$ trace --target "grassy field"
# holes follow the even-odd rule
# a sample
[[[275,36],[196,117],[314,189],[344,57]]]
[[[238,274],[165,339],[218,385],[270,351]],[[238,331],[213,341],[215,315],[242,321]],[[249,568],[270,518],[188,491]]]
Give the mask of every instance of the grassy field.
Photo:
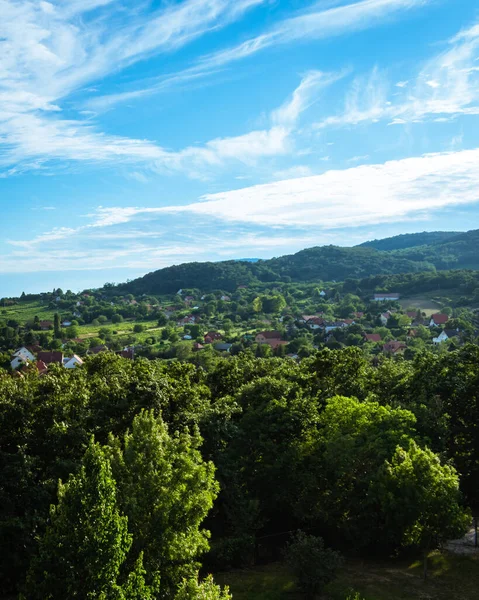
[[[366,600],[476,600],[479,596],[479,553],[471,557],[434,552],[429,557],[429,577],[425,582],[422,578],[422,563],[418,561],[411,562],[405,561],[372,562],[348,560],[337,580],[330,584],[322,597],[326,600],[344,600],[354,591]],[[215,575],[216,582],[229,586],[235,600],[304,600],[303,596],[298,592],[292,576],[283,564],[275,563],[270,565],[243,570],[236,570]]]
[[[435,313],[437,313],[442,307],[447,305],[447,303],[443,303],[426,297],[423,295],[416,295],[401,299],[399,302],[403,310],[410,309],[419,309],[427,315],[428,317]]]
[[[36,315],[42,320],[53,320],[55,311],[47,308],[38,301],[34,302],[23,302],[19,304],[0,308],[0,316],[4,319],[13,319],[23,323],[29,320],[33,320]]]

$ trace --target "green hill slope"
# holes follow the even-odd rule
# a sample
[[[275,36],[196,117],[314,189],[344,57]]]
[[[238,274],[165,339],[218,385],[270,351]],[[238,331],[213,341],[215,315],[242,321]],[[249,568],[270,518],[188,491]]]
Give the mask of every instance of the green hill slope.
[[[368,247],[383,251],[390,251],[416,247],[439,242],[443,242],[461,234],[457,232],[447,232],[439,231],[437,232],[425,232],[410,234],[403,234],[388,238],[368,241],[356,246],[359,247]]]
[[[295,282],[344,280],[350,278],[359,279],[371,276],[455,269],[479,269],[479,229],[465,233],[435,232],[428,234],[414,234],[381,240],[384,246],[397,247],[393,250],[380,250],[368,244],[350,248],[334,246],[313,247],[293,254],[255,262],[227,261],[215,263],[189,263],[164,268],[120,286],[121,290],[135,294],[148,293],[157,294],[174,293],[181,288],[198,288],[205,291],[216,290],[232,290],[255,281],[268,282],[278,281]],[[428,244],[416,245],[416,242],[429,238],[433,241]]]

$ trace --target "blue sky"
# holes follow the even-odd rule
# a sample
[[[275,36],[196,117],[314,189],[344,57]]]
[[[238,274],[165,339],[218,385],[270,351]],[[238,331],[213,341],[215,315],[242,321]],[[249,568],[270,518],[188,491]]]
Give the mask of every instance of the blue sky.
[[[220,260],[242,257],[271,257],[322,244],[354,245],[368,239],[424,230],[467,230],[479,227],[479,6],[472,0],[125,0],[0,0],[0,196],[3,234],[0,241],[0,296],[60,287],[74,290],[110,281],[119,282],[168,265],[197,260]]]

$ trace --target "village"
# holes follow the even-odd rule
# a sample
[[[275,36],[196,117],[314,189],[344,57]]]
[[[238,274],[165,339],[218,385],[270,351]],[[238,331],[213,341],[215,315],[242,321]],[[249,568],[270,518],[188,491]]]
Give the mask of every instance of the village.
[[[323,347],[335,349],[347,346],[358,346],[371,355],[400,356],[411,358],[420,350],[427,347],[434,351],[458,346],[477,337],[478,331],[476,313],[472,310],[445,308],[436,312],[412,305],[397,292],[377,292],[365,298],[349,293],[341,294],[337,288],[321,288],[296,284],[260,289],[245,285],[239,286],[234,293],[203,293],[199,290],[178,290],[176,294],[162,297],[123,295],[109,295],[104,291],[87,291],[77,295],[56,290],[34,302],[30,299],[2,299],[3,336],[0,340],[3,352],[9,353],[8,363],[2,363],[13,373],[24,374],[33,370],[44,376],[53,365],[71,370],[80,367],[88,357],[103,352],[112,352],[131,361],[136,357],[191,360],[200,364],[217,356],[253,351],[256,356],[279,356],[298,360]],[[19,315],[24,306],[29,306],[23,313],[30,314],[38,307],[38,312],[23,322],[9,317],[9,313]],[[301,309],[322,308],[306,313]]]

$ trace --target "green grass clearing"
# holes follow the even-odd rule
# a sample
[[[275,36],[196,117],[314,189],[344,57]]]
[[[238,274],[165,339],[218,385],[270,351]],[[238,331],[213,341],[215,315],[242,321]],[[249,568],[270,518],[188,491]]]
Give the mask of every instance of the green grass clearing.
[[[352,591],[359,592],[361,597],[368,600],[476,600],[479,596],[479,554],[472,556],[459,556],[448,553],[432,552],[429,559],[429,577],[425,582],[422,578],[422,561],[393,560],[389,561],[371,561],[347,560],[337,579],[329,585],[322,597],[325,600],[345,600]],[[280,563],[275,563],[269,565],[215,574],[216,581],[222,585],[229,585],[234,600],[304,600],[304,596],[298,591],[293,578],[286,566]]]

